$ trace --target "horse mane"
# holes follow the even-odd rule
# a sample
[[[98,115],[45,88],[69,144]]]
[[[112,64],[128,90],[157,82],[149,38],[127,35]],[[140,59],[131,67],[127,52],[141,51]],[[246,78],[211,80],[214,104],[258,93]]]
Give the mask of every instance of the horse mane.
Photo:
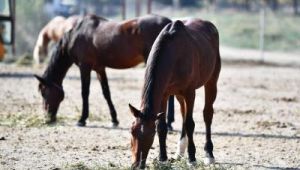
[[[68,69],[72,64],[73,62],[68,53],[68,42],[70,41],[70,37],[71,31],[65,33],[62,39],[56,44],[55,49],[52,55],[48,66],[47,67],[46,71],[44,72],[43,77],[49,82],[54,82],[59,84],[57,85],[61,85],[62,81],[62,80],[65,76],[66,73]]]
[[[178,33],[180,31],[185,27],[183,23],[182,22],[177,20],[177,21],[167,24],[157,37],[154,43],[150,52],[146,68],[145,79],[143,88],[142,93],[142,103],[144,110],[143,108],[142,114],[143,112],[145,118],[150,118],[152,117],[153,99],[154,82],[156,78],[156,74],[155,74],[157,66],[160,62],[160,56],[168,42],[174,38]]]

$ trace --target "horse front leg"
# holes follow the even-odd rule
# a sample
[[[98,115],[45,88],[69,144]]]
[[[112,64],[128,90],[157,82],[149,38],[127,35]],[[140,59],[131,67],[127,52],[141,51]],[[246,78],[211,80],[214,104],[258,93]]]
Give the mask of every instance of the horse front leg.
[[[106,100],[109,107],[111,117],[112,121],[112,126],[114,127],[118,126],[119,122],[117,118],[117,114],[114,106],[112,102],[111,97],[110,91],[106,74],[105,68],[104,68],[97,71],[97,77],[101,84],[103,94]]]
[[[215,161],[213,153],[213,144],[211,138],[211,127],[213,116],[214,111],[213,106],[213,104],[216,98],[217,92],[216,82],[207,82],[209,83],[205,85],[205,104],[203,112],[204,119],[205,123],[206,131],[206,141],[204,149],[206,153],[205,154],[204,163],[208,165],[214,163]]]
[[[89,112],[89,99],[88,101],[89,96],[90,80],[90,78],[91,68],[87,66],[80,66],[81,79],[82,95],[82,101],[83,99],[82,108],[82,114],[80,119],[77,124],[79,126],[85,126],[86,124],[86,119],[88,118]]]
[[[166,115],[164,114],[165,115],[159,118],[157,126],[157,131],[159,139],[160,150],[159,155],[159,161],[163,162],[167,161],[166,141],[166,139],[168,130],[166,120]],[[160,111],[163,112],[167,111],[166,110],[167,98],[164,98],[162,102]]]
[[[191,164],[195,164],[196,163],[196,159],[195,156],[196,150],[195,145],[193,139],[193,134],[195,126],[195,124],[193,118],[193,111],[195,96],[195,90],[190,90],[192,91],[187,92],[185,96],[184,95],[186,106],[185,124],[185,127],[188,139],[188,153],[189,161]]]

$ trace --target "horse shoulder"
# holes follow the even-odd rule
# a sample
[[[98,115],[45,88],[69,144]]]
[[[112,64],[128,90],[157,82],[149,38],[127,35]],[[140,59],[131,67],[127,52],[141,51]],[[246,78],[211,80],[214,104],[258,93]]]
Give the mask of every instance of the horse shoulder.
[[[128,20],[121,23],[120,26],[120,32],[124,34],[140,34],[140,30],[137,19],[131,19],[133,20]]]

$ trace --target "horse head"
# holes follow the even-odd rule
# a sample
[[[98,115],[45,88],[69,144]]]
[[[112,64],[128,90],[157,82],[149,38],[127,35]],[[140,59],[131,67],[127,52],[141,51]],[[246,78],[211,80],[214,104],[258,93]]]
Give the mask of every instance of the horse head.
[[[153,143],[156,131],[155,132],[156,123],[155,125],[156,120],[160,118],[165,113],[161,113],[157,115],[152,114],[148,116],[144,114],[139,110],[129,104],[129,107],[131,112],[134,116],[137,119],[132,123],[131,132],[131,136],[132,134],[131,141],[132,161],[133,161],[132,168],[135,169],[137,168],[144,169],[146,164],[146,159],[150,149]]]
[[[47,118],[46,123],[54,123],[56,120],[56,114],[59,106],[61,102],[64,98],[64,92],[62,87],[52,82],[50,82],[43,78],[37,75],[34,75],[37,79],[39,82],[39,90],[43,98],[43,105],[48,117]]]

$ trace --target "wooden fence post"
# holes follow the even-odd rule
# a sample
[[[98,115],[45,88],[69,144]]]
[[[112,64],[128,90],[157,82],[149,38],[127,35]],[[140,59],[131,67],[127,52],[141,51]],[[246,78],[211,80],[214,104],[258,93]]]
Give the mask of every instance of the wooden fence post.
[[[126,18],[126,0],[121,0],[121,7],[122,5],[121,9],[122,11],[121,10],[122,15],[122,19],[125,20]]]
[[[140,0],[135,0],[136,5],[135,3],[136,11],[136,17],[139,17],[141,13],[141,5]]]
[[[148,0],[147,3],[147,14],[150,14],[151,13],[152,5],[152,0]]]
[[[266,13],[265,15],[266,11],[266,4],[263,0],[261,3],[260,14],[260,44],[259,42],[260,46],[260,56],[262,64],[264,61],[264,51],[265,49],[264,44],[265,38],[264,40],[265,34],[265,19]]]

